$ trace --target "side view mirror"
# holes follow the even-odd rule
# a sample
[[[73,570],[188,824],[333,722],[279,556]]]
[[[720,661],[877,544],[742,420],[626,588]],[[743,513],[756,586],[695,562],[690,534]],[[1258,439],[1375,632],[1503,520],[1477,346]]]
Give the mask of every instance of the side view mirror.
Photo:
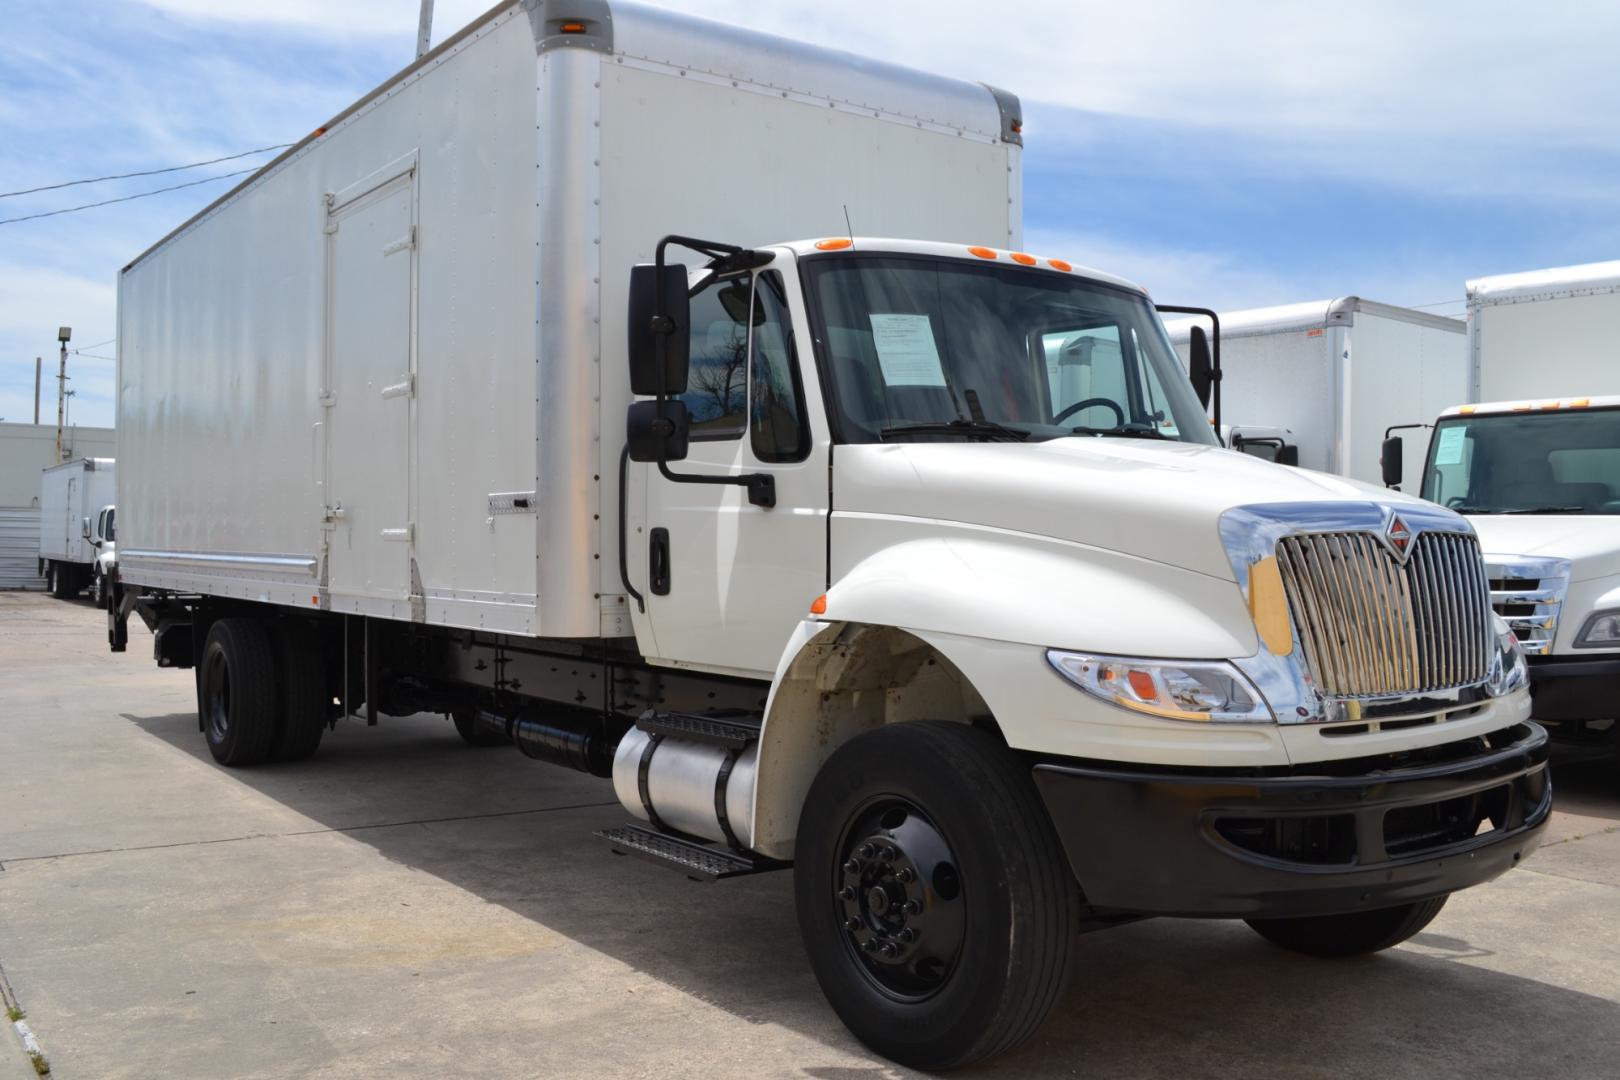
[[[92,536],[91,520],[88,516],[81,518],[81,536],[83,539],[90,540]]]
[[[1297,445],[1284,443],[1277,450],[1274,460],[1277,464],[1298,467],[1299,463],[1299,449]]]
[[[1211,398],[1213,383],[1213,364],[1207,334],[1201,326],[1194,325],[1190,330],[1189,353],[1189,373],[1190,379],[1201,406],[1208,408]]]
[[[1399,436],[1391,436],[1382,441],[1381,448],[1382,481],[1386,487],[1398,488],[1403,479],[1403,439]]]
[[[631,270],[627,326],[627,349],[632,394],[645,396],[682,394],[687,389],[690,333],[690,317],[686,267],[681,264],[665,264],[661,276],[656,264],[637,264]],[[659,340],[663,342],[661,363],[659,355]],[[662,315],[658,314],[662,296]]]
[[[629,405],[626,422],[626,436],[630,459],[639,462],[677,461],[687,457],[691,422],[689,410],[684,402],[678,399],[661,401],[641,401]]]

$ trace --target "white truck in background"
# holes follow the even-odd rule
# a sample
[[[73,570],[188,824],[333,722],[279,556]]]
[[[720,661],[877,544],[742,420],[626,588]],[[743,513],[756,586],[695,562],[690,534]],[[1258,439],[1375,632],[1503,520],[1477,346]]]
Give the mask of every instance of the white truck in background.
[[[75,597],[87,586],[94,586],[100,596],[99,572],[102,554],[111,552],[112,507],[115,497],[115,461],[111,458],[80,458],[46,468],[41,472],[39,565],[51,595],[61,600]]]
[[[1151,915],[1243,918],[1274,944],[1323,957],[1375,952],[1433,920],[1450,893],[1505,873],[1538,846],[1551,807],[1543,732],[1529,721],[1522,653],[1487,604],[1484,566],[1466,521],[1408,496],[1223,450],[1144,290],[1107,274],[1021,251],[1020,110],[1012,94],[622,2],[554,0],[498,6],[276,159],[125,267],[119,284],[120,565],[108,617],[112,648],[124,648],[131,613],[152,629],[156,662],[195,672],[200,728],[216,760],[231,767],[308,757],[344,718],[445,712],[465,739],[609,778],[632,824],[603,831],[610,847],[707,880],[791,866],[804,949],[829,1002],[858,1038],[892,1059],[927,1070],[1003,1052],[1032,1033],[1060,998],[1080,933]],[[829,235],[847,208],[854,223],[914,241]],[[1200,350],[1191,365],[1206,390],[1211,360]]]
[[[1279,446],[1292,437],[1298,465],[1374,484],[1381,482],[1380,447],[1390,427],[1423,426],[1468,391],[1466,323],[1456,319],[1348,296],[1334,299],[1220,313],[1223,418],[1229,431],[1228,446],[1275,460]],[[1167,324],[1180,352],[1186,357],[1191,329],[1201,320],[1180,318]],[[1406,490],[1416,490],[1422,463],[1413,461]]]
[[[1404,455],[1399,435],[1385,448],[1386,482],[1410,478],[1409,456],[1424,467],[1421,486],[1402,485],[1466,516],[1480,538],[1490,572],[1493,605],[1514,629],[1528,655],[1533,687],[1533,713],[1560,741],[1606,754],[1620,752],[1620,531],[1620,361],[1615,352],[1615,327],[1620,324],[1620,261],[1475,279],[1467,284],[1471,394],[1441,413],[1426,454]]]

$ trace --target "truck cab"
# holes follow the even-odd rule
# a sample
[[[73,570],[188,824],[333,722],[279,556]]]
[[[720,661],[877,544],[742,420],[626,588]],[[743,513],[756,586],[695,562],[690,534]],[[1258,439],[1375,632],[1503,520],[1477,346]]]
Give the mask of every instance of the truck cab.
[[[116,549],[116,507],[110,504],[101,508],[96,515],[87,539],[96,552],[92,570],[92,595],[97,607],[105,607],[108,595],[108,585],[116,573],[117,562]]]
[[[1620,746],[1620,550],[1620,395],[1453,406],[1435,424],[1423,473],[1422,496],[1465,516],[1479,536],[1490,574],[1492,605],[1513,629],[1527,655],[1533,684],[1533,715],[1562,740],[1612,752]]]

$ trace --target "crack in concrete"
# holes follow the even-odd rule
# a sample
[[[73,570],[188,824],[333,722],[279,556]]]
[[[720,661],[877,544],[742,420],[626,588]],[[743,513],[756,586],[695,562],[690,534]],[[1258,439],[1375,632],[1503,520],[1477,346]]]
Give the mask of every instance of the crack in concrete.
[[[490,813],[426,818],[284,832],[256,833],[211,839],[119,847],[0,859],[0,871],[6,870],[7,865],[94,855],[161,850],[220,844],[270,838],[287,838],[344,833],[408,826],[502,818],[618,805],[617,800]]]
[[[1620,831],[1620,825],[1614,825],[1590,832],[1582,833],[1541,844],[1541,849],[1545,849],[1568,843],[1611,834]]]

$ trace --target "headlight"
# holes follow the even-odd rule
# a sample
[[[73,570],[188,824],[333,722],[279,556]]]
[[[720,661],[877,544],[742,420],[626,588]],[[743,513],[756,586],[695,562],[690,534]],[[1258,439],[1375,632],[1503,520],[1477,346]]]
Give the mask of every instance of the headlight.
[[[1528,681],[1528,667],[1524,652],[1515,634],[1501,617],[1493,614],[1492,619],[1496,634],[1496,643],[1489,669],[1486,690],[1493,697],[1506,695],[1524,687]]]
[[[1620,612],[1614,611],[1596,612],[1588,618],[1577,637],[1574,648],[1620,648]]]
[[[1275,716],[1256,687],[1232,665],[1226,662],[1157,660],[1129,658],[1048,650],[1047,660],[1059,674],[1088,693],[1110,704],[1159,717],[1188,721],[1258,723],[1275,722]]]

